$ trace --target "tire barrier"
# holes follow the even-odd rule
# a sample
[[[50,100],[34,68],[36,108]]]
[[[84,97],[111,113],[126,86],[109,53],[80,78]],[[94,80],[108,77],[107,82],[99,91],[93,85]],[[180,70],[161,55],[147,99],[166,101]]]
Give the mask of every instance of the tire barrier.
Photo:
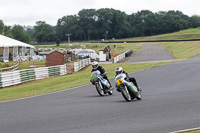
[[[74,72],[77,72],[81,69],[85,67],[91,63],[90,58],[86,58],[88,59],[84,59],[78,62],[74,62]]]
[[[29,69],[20,70],[5,72],[0,73],[0,88],[6,87],[23,83],[35,80],[47,78],[61,75],[65,75],[67,74],[66,63],[65,65],[61,65],[55,66],[45,67]]]
[[[127,50],[125,53],[125,57],[129,57],[132,53],[134,51],[130,50]]]

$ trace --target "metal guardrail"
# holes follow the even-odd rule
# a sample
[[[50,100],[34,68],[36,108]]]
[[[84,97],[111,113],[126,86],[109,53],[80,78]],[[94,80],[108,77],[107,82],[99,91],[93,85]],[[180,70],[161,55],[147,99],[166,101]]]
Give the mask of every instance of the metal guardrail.
[[[120,54],[114,58],[114,62],[112,63],[116,63],[122,59],[125,58],[125,54],[127,52],[125,52],[121,54]]]
[[[126,57],[130,56],[132,54],[132,50],[127,50],[127,51],[119,55],[114,58],[113,63],[116,63],[121,60],[125,58]]]

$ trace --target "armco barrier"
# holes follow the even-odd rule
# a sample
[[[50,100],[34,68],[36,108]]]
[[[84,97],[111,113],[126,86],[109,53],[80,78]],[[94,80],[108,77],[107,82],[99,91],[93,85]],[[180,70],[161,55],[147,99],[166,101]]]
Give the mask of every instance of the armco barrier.
[[[74,62],[74,72],[76,72],[88,65],[90,64],[90,58],[86,58],[88,59],[84,59],[78,62]]]
[[[131,55],[132,54],[132,50],[127,50],[127,51],[119,55],[114,58],[114,63],[116,63],[122,59]]]
[[[67,74],[66,65],[59,65],[57,66],[45,67],[30,69],[18,70],[14,71],[4,72],[0,73],[0,88],[9,86],[16,85],[22,83],[39,79],[42,79],[54,76],[63,75]]]
[[[125,53],[124,53],[122,54],[121,54],[115,57],[114,59],[114,63],[116,63],[122,59],[125,58]]]

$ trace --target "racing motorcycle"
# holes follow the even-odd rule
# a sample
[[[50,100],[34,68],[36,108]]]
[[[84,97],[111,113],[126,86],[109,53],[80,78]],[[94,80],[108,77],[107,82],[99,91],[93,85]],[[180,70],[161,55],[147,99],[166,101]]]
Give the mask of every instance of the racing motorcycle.
[[[95,84],[96,89],[100,96],[103,96],[108,93],[109,95],[113,95],[111,94],[113,93],[111,87],[109,83],[106,79],[102,79],[104,78],[100,75],[100,71],[96,70],[98,71],[93,71],[91,74],[91,81],[93,84],[94,86]]]
[[[125,80],[126,76],[126,74],[122,73],[120,74],[115,77],[115,81],[117,89],[118,90],[120,91],[125,100],[129,102],[134,99],[137,98],[135,99],[140,100],[142,99],[141,90],[142,89],[137,89],[137,87],[131,82],[129,82]]]

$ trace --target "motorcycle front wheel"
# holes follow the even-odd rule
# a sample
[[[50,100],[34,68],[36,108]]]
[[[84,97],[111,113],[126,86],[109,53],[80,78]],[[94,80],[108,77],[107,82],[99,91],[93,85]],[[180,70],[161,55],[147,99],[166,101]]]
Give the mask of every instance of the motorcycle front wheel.
[[[122,95],[126,101],[130,102],[131,101],[131,97],[129,92],[126,86],[125,85],[123,89],[121,89],[121,91]]]
[[[96,83],[95,87],[96,85],[96,89],[100,96],[103,96],[104,94],[103,88],[101,84],[101,82],[97,82],[99,83]]]

